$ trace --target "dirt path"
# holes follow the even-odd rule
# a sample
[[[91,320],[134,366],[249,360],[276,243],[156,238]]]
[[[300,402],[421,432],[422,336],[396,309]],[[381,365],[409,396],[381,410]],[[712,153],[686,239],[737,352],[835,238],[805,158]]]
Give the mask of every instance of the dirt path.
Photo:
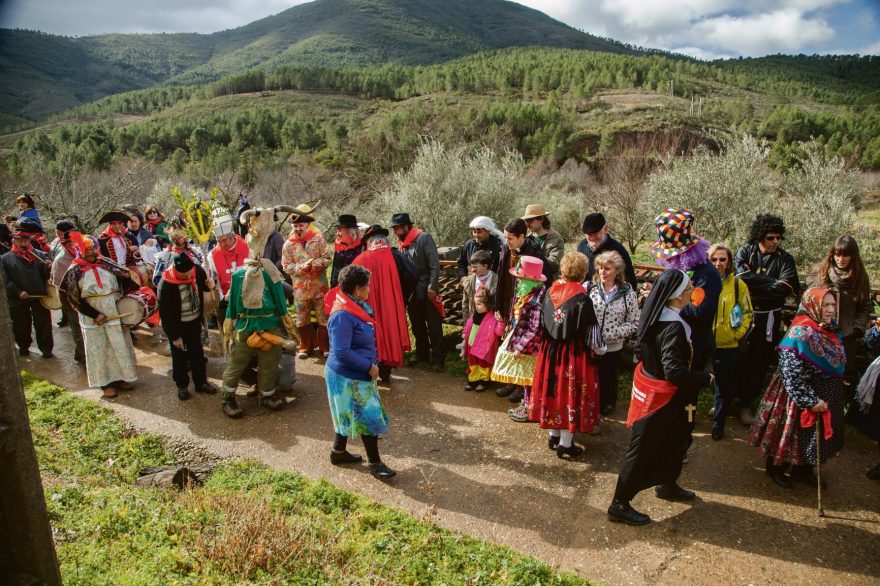
[[[170,361],[146,334],[138,343],[140,380],[136,389],[112,401],[102,401],[98,390],[88,388],[83,368],[73,363],[69,332],[62,330],[56,335],[56,359],[46,360],[35,356],[22,360],[22,367],[62,385],[77,394],[109,406],[135,427],[197,443],[218,454],[256,459],[274,467],[296,470],[311,478],[325,477],[337,485],[429,519],[443,526],[511,547],[588,578],[614,584],[773,584],[880,584],[880,483],[866,479],[863,472],[877,462],[876,447],[859,436],[848,436],[846,451],[826,468],[830,487],[825,495],[827,520],[816,518],[815,492],[800,484],[790,491],[775,487],[763,473],[762,463],[746,440],[746,429],[732,423],[723,442],[712,442],[703,419],[680,483],[697,491],[699,499],[691,504],[666,503],[646,490],[635,499],[634,506],[655,519],[648,527],[634,528],[609,523],[605,514],[628,439],[621,408],[600,436],[577,437],[587,450],[578,463],[563,462],[547,449],[545,435],[534,425],[512,423],[504,413],[510,404],[491,393],[464,393],[459,380],[414,369],[399,369],[382,397],[392,420],[390,436],[380,444],[387,463],[400,472],[388,485],[372,479],[364,467],[344,469],[331,466],[328,460],[332,431],[320,364],[313,359],[297,362],[300,379],[285,411],[266,413],[252,398],[240,397],[246,418],[233,422],[220,413],[219,397],[198,395],[186,402],[178,402],[170,376]],[[215,383],[222,372],[222,361],[212,357],[208,371]],[[362,446],[352,441],[353,452],[363,453]]]

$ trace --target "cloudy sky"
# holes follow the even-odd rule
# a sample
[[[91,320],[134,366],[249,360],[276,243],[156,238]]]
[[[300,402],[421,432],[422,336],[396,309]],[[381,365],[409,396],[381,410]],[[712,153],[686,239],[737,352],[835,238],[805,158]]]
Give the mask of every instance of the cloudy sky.
[[[672,50],[703,58],[754,56],[778,53],[841,53],[880,54],[880,0],[517,0],[522,4],[538,9],[563,22],[587,32],[642,46]],[[126,0],[0,0],[0,26],[41,30],[55,34],[84,35],[111,32],[209,32],[240,26],[302,3],[306,0],[152,0],[146,3]]]

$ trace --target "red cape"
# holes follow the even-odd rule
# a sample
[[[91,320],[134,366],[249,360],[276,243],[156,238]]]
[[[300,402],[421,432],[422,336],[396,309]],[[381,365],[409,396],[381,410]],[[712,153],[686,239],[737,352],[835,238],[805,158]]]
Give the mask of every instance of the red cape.
[[[371,272],[370,293],[367,301],[375,313],[378,357],[381,362],[392,367],[403,366],[403,353],[411,349],[410,339],[407,327],[406,316],[398,270],[390,248],[363,251],[352,263],[366,268]]]

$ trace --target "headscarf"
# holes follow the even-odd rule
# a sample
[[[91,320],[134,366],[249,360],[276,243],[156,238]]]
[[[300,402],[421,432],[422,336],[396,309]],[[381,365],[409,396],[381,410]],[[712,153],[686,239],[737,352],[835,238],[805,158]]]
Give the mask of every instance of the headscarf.
[[[473,229],[475,228],[484,229],[493,234],[503,241],[505,235],[496,226],[493,220],[486,216],[477,216],[469,223],[469,228]]]
[[[642,309],[637,334],[637,343],[643,343],[651,327],[659,321],[668,301],[681,295],[687,287],[690,280],[685,272],[674,269],[670,269],[662,272],[654,283],[649,295],[646,300]]]
[[[846,358],[840,335],[837,331],[838,327],[835,318],[829,323],[822,321],[821,312],[822,301],[828,293],[836,297],[835,293],[827,288],[815,287],[807,290],[802,297],[800,306],[791,326],[777,348],[791,350],[804,360],[818,368],[826,378],[842,378],[845,370]]]

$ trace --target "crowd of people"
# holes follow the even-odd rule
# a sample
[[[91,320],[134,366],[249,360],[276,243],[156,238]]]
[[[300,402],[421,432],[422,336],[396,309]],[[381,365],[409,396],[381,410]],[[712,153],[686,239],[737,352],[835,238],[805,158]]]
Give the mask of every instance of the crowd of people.
[[[631,257],[598,212],[586,215],[577,250],[565,253],[565,239],[551,227],[550,211],[535,203],[499,230],[491,217],[475,216],[455,266],[462,294],[462,339],[457,349],[467,365],[464,392],[490,390],[514,404],[507,414],[515,422],[533,422],[546,431],[548,447],[563,461],[579,457],[585,450],[574,441],[577,433],[597,434],[617,407],[620,368],[630,346],[635,364],[627,418],[632,433],[608,515],[611,520],[639,526],[651,520],[629,504],[637,493],[653,486],[659,499],[690,500],[696,496],[677,482],[693,438],[697,398],[702,389],[712,389],[711,438],[721,442],[730,417],[750,427],[749,439],[766,461],[766,474],[780,487],[791,488],[794,481],[819,486],[816,469],[843,449],[845,419],[880,444],[880,410],[873,398],[880,373],[880,357],[860,374],[855,356],[860,338],[871,351],[880,349],[880,320],[872,322],[870,281],[853,237],[838,237],[823,261],[808,271],[803,292],[793,257],[782,248],[786,227],[780,217],[758,214],[746,243],[736,250],[726,243],[710,243],[695,232],[696,217],[687,209],[665,209],[654,222],[659,239],[649,248],[661,271],[655,281],[639,284]],[[390,424],[377,386],[404,364],[404,352],[413,351],[407,364],[443,371],[447,352],[443,336],[444,301],[440,291],[441,264],[435,240],[405,212],[393,214],[387,226],[361,224],[351,213],[338,216],[333,244],[326,242],[309,205],[251,208],[245,199],[235,214],[215,212],[210,246],[195,245],[183,214],[167,219],[154,206],[108,211],[99,221],[105,229],[96,236],[81,233],[69,219],[57,221],[54,242],[48,243],[32,196],[18,197],[19,215],[8,215],[0,233],[2,271],[15,341],[22,356],[29,355],[34,336],[44,359],[54,357],[50,309],[60,309],[60,326],[71,328],[75,361],[85,366],[90,386],[101,388],[108,399],[133,388],[137,375],[132,325],[160,326],[168,340],[178,400],[188,400],[191,380],[195,393],[220,394],[222,413],[233,419],[245,415],[236,398],[242,383],[266,410],[280,410],[295,378],[295,359],[322,358],[335,439],[329,456],[333,465],[358,464],[363,458],[347,451],[349,437],[361,437],[372,476],[385,480],[396,475],[380,458],[378,443]],[[206,327],[216,324],[222,333],[225,367],[220,390],[207,381],[204,346]],[[796,315],[787,327],[783,311],[788,298],[798,302]],[[280,213],[291,226],[286,238],[278,231]],[[880,480],[880,464],[867,475]],[[775,356],[779,363],[766,383]]]

